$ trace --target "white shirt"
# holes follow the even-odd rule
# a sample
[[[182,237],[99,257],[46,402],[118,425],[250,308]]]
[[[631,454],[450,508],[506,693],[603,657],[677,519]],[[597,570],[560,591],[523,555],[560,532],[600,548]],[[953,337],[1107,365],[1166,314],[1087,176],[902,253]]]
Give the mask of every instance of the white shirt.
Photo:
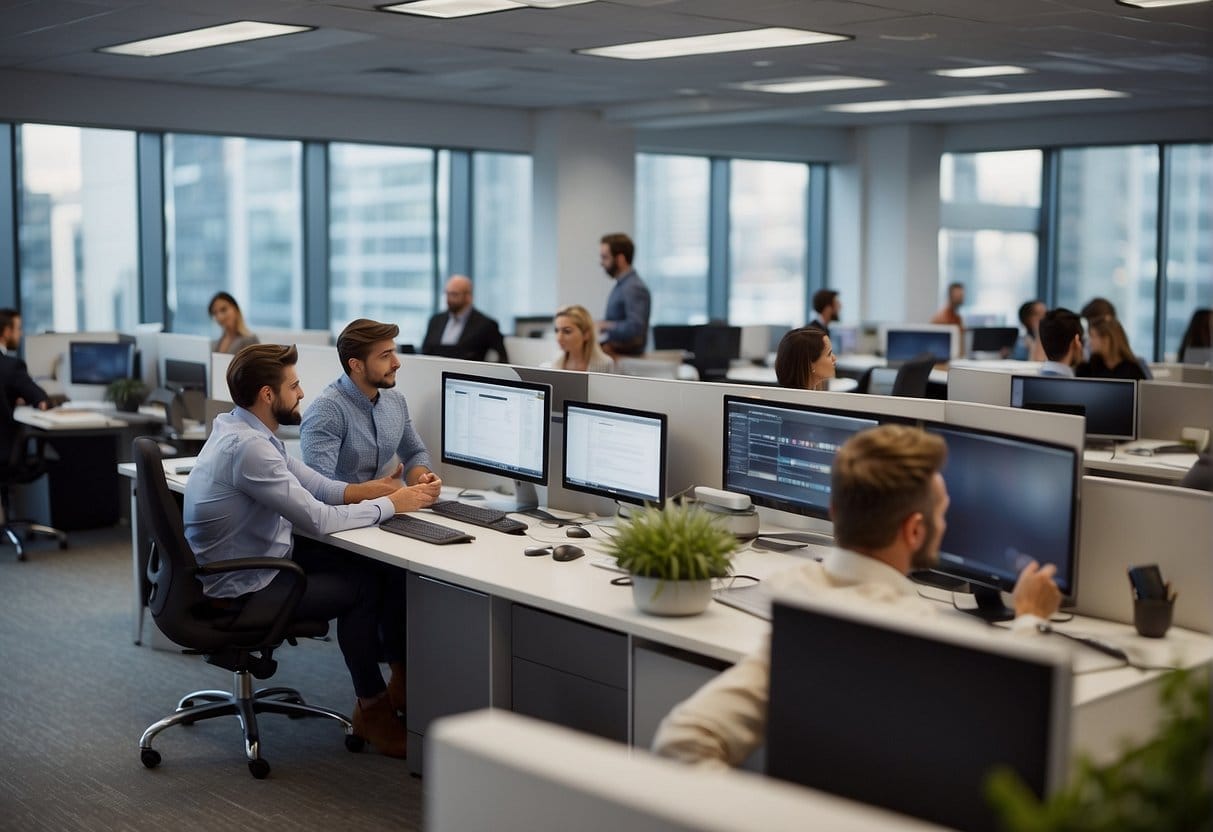
[[[1046,376],[1075,377],[1075,373],[1073,368],[1067,364],[1050,360],[1043,363],[1040,368],[1039,375]]]
[[[470,305],[464,309],[462,313],[457,314],[448,312],[448,319],[444,328],[440,343],[443,345],[457,345],[460,339],[471,310]]]

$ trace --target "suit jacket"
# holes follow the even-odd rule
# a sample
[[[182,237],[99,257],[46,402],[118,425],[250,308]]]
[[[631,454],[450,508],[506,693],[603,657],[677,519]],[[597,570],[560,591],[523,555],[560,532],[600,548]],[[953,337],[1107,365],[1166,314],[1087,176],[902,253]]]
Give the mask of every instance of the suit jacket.
[[[497,322],[473,307],[470,312],[458,341],[455,345],[442,345],[442,336],[449,317],[449,312],[438,313],[430,319],[422,345],[421,352],[428,355],[443,355],[449,357],[481,361],[485,360],[487,352],[491,349],[496,351],[500,362],[508,362],[504,341]]]
[[[47,394],[30,376],[24,361],[13,355],[0,355],[0,465],[7,464],[10,455],[13,439],[20,427],[13,417],[13,411],[19,398],[29,405],[36,405],[48,398]]]

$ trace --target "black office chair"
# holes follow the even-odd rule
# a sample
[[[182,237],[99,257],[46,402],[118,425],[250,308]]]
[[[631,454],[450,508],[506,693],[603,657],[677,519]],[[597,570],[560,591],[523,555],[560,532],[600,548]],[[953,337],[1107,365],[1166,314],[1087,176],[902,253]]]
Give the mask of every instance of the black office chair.
[[[893,384],[891,395],[896,396],[922,398],[926,397],[930,373],[938,361],[933,354],[926,354],[917,356],[900,367]]]
[[[741,331],[741,327],[715,323],[711,323],[695,328],[693,343],[693,358],[691,362],[698,372],[701,380],[721,380],[725,378],[732,360],[739,357]]]
[[[258,780],[268,775],[270,766],[260,753],[256,713],[279,713],[294,718],[309,716],[331,718],[344,726],[346,747],[352,751],[362,750],[363,740],[353,734],[351,721],[336,711],[305,703],[298,691],[283,686],[253,690],[251,678],[269,679],[277,668],[271,653],[284,639],[293,644],[296,637],[317,637],[327,634],[327,621],[293,620],[293,612],[306,587],[306,576],[299,564],[284,558],[241,558],[199,566],[185,538],[181,514],[167,487],[157,440],[140,436],[133,443],[139,512],[151,537],[152,549],[147,570],[150,587],[148,606],[160,631],[188,653],[201,654],[207,662],[234,672],[233,693],[214,690],[195,691],[182,697],[173,713],[147,727],[139,741],[142,765],[152,769],[161,762],[161,754],[150,746],[154,738],[167,727],[235,714],[242,724],[249,771]],[[203,592],[199,576],[266,568],[295,576],[291,593],[271,621],[253,628],[236,628],[237,611],[220,610]]]
[[[26,561],[24,543],[37,533],[56,539],[60,550],[68,548],[67,535],[62,531],[27,519],[11,517],[10,486],[27,484],[35,481],[47,473],[47,436],[27,430],[17,424],[11,436],[7,462],[0,464],[0,508],[3,514],[1,531],[15,547],[18,561]]]

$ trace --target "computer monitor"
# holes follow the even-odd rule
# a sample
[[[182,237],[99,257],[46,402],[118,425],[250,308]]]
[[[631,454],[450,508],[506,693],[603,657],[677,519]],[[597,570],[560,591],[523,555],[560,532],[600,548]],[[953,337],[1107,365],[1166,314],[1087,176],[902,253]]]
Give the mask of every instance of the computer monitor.
[[[135,344],[131,342],[95,342],[73,341],[69,343],[70,383],[76,385],[107,385],[117,380],[135,377]]]
[[[947,459],[942,473],[950,499],[938,563],[932,571],[970,583],[978,607],[965,610],[991,621],[1010,619],[1014,613],[1003,605],[999,591],[1011,591],[1024,565],[1033,560],[1056,567],[1054,579],[1063,595],[1072,597],[1076,582],[1076,561],[1081,455],[1074,447],[975,429],[926,422],[924,429],[943,438],[947,445]]]
[[[1002,353],[1004,350],[1008,352],[1015,347],[1019,337],[1019,330],[1014,327],[987,326],[970,329],[971,338],[970,353]]]
[[[820,519],[828,519],[832,463],[835,453],[854,433],[879,424],[874,416],[803,405],[725,395],[724,399],[723,486],[725,490],[748,495],[756,505]]]
[[[853,600],[848,606],[815,598],[792,603],[776,600],[773,606],[766,774],[956,829],[977,830],[1002,829],[985,796],[986,777],[1003,765],[1016,772],[1034,794],[1044,798],[1063,786],[1068,764],[1072,674],[1065,652],[957,623],[912,620]]]
[[[860,328],[855,325],[843,325],[835,324],[830,327],[831,348],[836,355],[844,355],[860,352]]]
[[[1011,379],[1010,406],[1019,408],[1077,413],[1086,416],[1086,436],[1090,440],[1130,441],[1136,437],[1137,383],[1131,380],[1113,379],[1071,378],[1056,376],[1016,376]]]
[[[694,339],[697,326],[693,325],[657,324],[652,327],[654,350],[682,350],[688,352],[694,349]]]
[[[945,362],[959,354],[959,330],[956,326],[931,324],[917,325],[904,324],[885,327],[882,331],[882,345],[885,356],[891,367],[896,362],[906,362],[927,353],[934,355],[938,362]]]
[[[550,315],[537,315],[535,316],[515,316],[514,321],[514,335],[519,337],[536,338],[543,338],[551,334],[555,319]]]
[[[206,392],[207,386],[207,365],[199,363],[166,358],[164,386],[179,392],[187,390]]]
[[[637,505],[664,503],[666,490],[667,418],[665,414],[584,402],[566,401],[564,405],[563,460],[562,484],[565,489],[587,493]]]
[[[551,389],[549,385],[447,372],[442,372],[442,443],[441,458],[443,463],[512,478],[516,484],[516,504],[511,510],[533,510],[538,504],[537,494],[531,484],[547,484],[549,459],[548,447],[551,410]]]

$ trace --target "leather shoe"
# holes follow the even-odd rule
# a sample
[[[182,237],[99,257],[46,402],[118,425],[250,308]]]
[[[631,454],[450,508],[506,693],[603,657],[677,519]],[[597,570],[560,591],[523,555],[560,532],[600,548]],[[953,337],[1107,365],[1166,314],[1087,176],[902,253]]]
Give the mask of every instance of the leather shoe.
[[[406,732],[400,721],[396,717],[390,699],[386,696],[381,696],[371,705],[364,707],[360,701],[356,701],[352,719],[354,734],[372,745],[380,752],[388,756],[402,758],[406,757]]]
[[[387,685],[388,698],[393,708],[397,713],[402,714],[406,713],[406,677],[403,664],[392,663],[390,680]]]

